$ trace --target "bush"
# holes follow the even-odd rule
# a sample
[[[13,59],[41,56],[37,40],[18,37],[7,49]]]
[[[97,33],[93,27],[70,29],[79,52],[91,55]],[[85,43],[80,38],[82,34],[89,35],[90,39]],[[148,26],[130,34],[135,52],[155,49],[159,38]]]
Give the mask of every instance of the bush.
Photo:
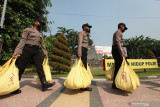
[[[55,47],[64,51],[70,53],[70,49],[65,45],[61,43],[60,42],[59,40],[55,42]]]
[[[67,46],[68,46],[68,43],[65,38],[64,39],[62,35],[60,35],[59,37],[58,35],[58,40],[63,44]]]
[[[71,61],[66,59],[62,57],[51,54],[50,55],[50,59],[55,62],[60,62],[58,63],[64,64],[70,66],[71,65]]]
[[[53,70],[58,71],[59,71],[59,74],[61,71],[65,72],[69,72],[70,71],[70,67],[66,65],[56,62],[50,62],[50,65],[54,65],[52,66],[53,68]]]
[[[57,41],[54,42],[54,48],[53,46],[52,51],[50,55],[49,54],[50,59],[50,63],[53,68],[53,70],[58,71],[59,71],[60,74],[62,70],[64,72],[68,72],[70,71],[71,61],[71,57],[70,50],[68,46],[68,43],[65,36],[62,34],[58,36],[57,37]]]
[[[71,60],[71,54],[68,53],[64,51],[54,47],[52,49],[52,54],[60,56],[65,58],[69,60]]]

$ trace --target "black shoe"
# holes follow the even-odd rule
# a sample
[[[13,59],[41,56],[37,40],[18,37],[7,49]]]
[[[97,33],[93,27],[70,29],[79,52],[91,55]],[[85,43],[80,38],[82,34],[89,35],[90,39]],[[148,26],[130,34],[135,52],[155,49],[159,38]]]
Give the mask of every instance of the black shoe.
[[[45,78],[42,78],[41,81],[42,87],[42,91],[45,91],[49,88],[55,85],[55,82],[51,83],[48,83]]]
[[[18,89],[10,93],[13,94],[18,94],[22,92],[20,91],[22,90]]]
[[[92,88],[88,87],[86,88],[82,88],[79,90],[84,91],[92,91]]]
[[[42,91],[45,91],[49,88],[55,85],[55,82],[51,83],[46,83],[42,85]]]

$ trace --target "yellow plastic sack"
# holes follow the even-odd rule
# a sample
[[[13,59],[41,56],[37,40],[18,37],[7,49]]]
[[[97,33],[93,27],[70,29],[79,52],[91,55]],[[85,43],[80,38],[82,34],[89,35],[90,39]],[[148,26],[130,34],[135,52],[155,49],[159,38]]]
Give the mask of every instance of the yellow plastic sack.
[[[131,72],[133,76],[135,81],[136,81],[137,88],[140,87],[140,82],[139,78],[132,68],[128,65],[128,67],[129,67]]]
[[[4,72],[0,75],[0,95],[3,95],[8,94],[16,90],[20,87],[19,84],[19,75],[18,77],[19,71],[18,69],[15,65],[15,63],[16,59],[12,59],[12,58],[4,64],[0,69],[1,70],[0,72]]]
[[[106,73],[106,76],[108,80],[113,81],[114,74],[115,68],[115,62],[111,67]]]
[[[50,69],[48,62],[48,58],[45,58],[42,65],[43,65],[43,68],[46,79],[47,82],[51,82],[52,81],[52,77]],[[37,77],[36,81],[39,82],[40,82],[39,77]]]
[[[12,57],[11,59],[7,61],[4,65],[0,67],[0,77],[5,73],[3,72],[7,72],[6,71],[9,67],[10,64],[12,60]]]
[[[87,71],[89,75],[91,80],[93,80],[93,76],[91,72],[90,68],[87,63]]]
[[[123,90],[128,91],[132,91],[136,89],[136,88],[140,86],[140,82],[138,77],[131,67],[128,65],[124,57],[123,60],[123,61],[121,66],[117,74],[115,81],[116,87]]]
[[[71,69],[71,70],[68,75],[64,83],[64,86],[70,89],[74,89],[87,88],[91,83],[91,79],[86,70],[81,60],[82,59],[77,59],[75,63]]]

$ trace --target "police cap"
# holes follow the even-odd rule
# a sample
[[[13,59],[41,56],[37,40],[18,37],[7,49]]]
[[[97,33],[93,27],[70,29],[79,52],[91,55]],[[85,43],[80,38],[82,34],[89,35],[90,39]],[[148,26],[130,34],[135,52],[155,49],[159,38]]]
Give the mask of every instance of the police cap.
[[[83,28],[86,26],[90,28],[92,28],[92,26],[87,23],[85,24],[83,24],[82,27]]]
[[[47,25],[42,21],[43,20],[37,19],[33,21],[37,21],[43,26]]]
[[[126,30],[128,29],[124,23],[119,23],[118,26],[119,29],[121,25],[125,27],[125,31]]]

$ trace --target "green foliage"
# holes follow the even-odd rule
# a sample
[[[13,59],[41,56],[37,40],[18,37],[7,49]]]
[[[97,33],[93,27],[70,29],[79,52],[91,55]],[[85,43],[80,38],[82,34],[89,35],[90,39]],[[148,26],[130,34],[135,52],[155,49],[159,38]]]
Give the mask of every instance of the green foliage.
[[[155,55],[152,50],[148,50],[148,59],[156,59]]]
[[[55,62],[60,62],[58,63],[64,64],[70,66],[71,65],[71,61],[66,59],[62,57],[51,54],[50,55],[50,59]]]
[[[105,54],[102,58],[107,59],[112,59],[112,57]]]
[[[50,62],[50,66],[51,64],[53,68],[53,70],[58,71],[60,72],[58,73],[65,72],[69,72],[70,71],[70,67],[66,65],[62,64],[58,62]]]
[[[63,44],[67,46],[68,46],[68,43],[64,37],[63,39],[64,35],[63,37],[59,36],[58,35],[58,40]]]
[[[59,41],[56,41],[55,43],[55,47],[60,49],[66,52],[70,52],[70,49],[65,45]]]
[[[124,46],[128,48],[127,49],[128,58],[138,59],[143,58],[143,59],[147,59],[149,55],[148,54],[149,50],[151,50],[156,57],[160,56],[160,47],[159,49],[160,45],[160,41],[158,40],[157,40],[147,37],[146,38],[142,35],[138,37],[137,36],[134,38],[125,39],[124,42]]]
[[[46,48],[48,52],[49,55],[52,51],[52,47],[54,46],[54,42],[58,41],[57,40],[57,38],[55,38],[52,36],[44,36],[44,41]]]
[[[69,47],[67,47],[68,45],[66,38],[62,33],[61,35],[57,36],[57,41],[54,42],[54,48],[53,46],[52,51],[50,55],[49,54],[50,59],[50,63],[53,68],[53,70],[58,71],[59,71],[60,74],[63,70],[63,72],[68,72],[70,71],[71,61],[71,56]]]
[[[7,60],[11,57],[13,53],[15,48],[17,45],[19,41],[21,36],[22,36],[23,29],[27,28],[28,27],[32,27],[33,23],[34,20],[38,18],[39,19],[43,20],[44,22],[48,24],[52,24],[53,23],[52,21],[48,22],[47,19],[47,14],[49,13],[46,9],[47,6],[51,7],[52,5],[50,1],[51,0],[7,0],[7,4],[5,18],[4,24],[3,28],[5,29],[7,33],[6,34],[2,34],[2,38],[4,39],[3,49],[2,50],[2,54],[0,55],[1,61]],[[46,26],[41,30],[45,32],[50,31],[49,26]],[[2,12],[2,9],[4,0],[1,0],[0,3],[0,12]]]
[[[70,53],[68,53],[60,49],[53,47],[52,50],[52,54],[60,56],[65,58],[69,60],[71,60],[71,57]]]

